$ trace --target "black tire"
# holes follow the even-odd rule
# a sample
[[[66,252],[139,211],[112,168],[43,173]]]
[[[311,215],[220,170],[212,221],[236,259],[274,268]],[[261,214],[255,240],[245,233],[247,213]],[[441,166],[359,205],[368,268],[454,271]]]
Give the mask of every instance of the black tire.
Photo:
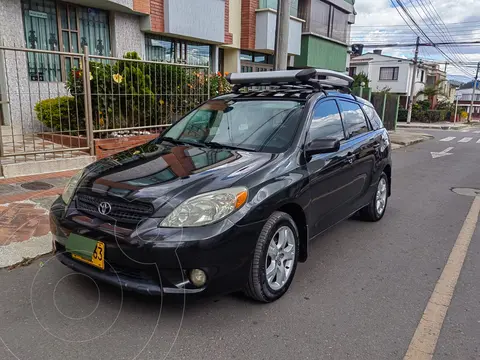
[[[263,302],[272,302],[280,298],[288,289],[294,277],[298,261],[299,249],[299,233],[296,225],[291,216],[283,212],[275,211],[269,218],[263,228],[257,242],[253,257],[248,281],[244,289],[244,293],[249,297],[255,300]],[[282,226],[288,226],[294,235],[295,251],[291,272],[286,282],[281,288],[276,290],[272,289],[268,283],[266,273],[267,252],[272,238]]]
[[[360,210],[359,214],[361,220],[375,222],[380,220],[384,216],[388,202],[388,191],[389,183],[388,178],[385,173],[382,173],[377,184],[377,187],[375,191],[369,204]],[[376,205],[376,195],[382,179],[385,180],[386,187],[386,191],[385,204],[380,214],[378,211]]]

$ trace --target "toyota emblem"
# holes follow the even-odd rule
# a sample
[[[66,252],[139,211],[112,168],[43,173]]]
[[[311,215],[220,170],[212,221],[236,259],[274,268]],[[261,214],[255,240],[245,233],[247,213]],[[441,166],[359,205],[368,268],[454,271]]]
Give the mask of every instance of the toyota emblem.
[[[108,215],[111,211],[112,209],[110,203],[106,202],[101,202],[98,206],[98,212],[103,215]]]

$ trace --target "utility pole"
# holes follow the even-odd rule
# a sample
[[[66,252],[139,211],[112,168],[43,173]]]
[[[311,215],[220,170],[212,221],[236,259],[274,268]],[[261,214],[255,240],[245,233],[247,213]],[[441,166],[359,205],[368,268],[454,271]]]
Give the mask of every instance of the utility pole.
[[[477,84],[480,67],[480,62],[478,62],[477,65],[475,80],[474,80],[472,92],[472,96],[469,110],[468,121],[470,123],[472,119],[472,114],[474,101]]]
[[[277,16],[275,38],[274,61],[274,70],[286,70],[288,61],[288,37],[289,31],[290,9],[291,0],[278,0],[277,7]]]
[[[457,115],[458,104],[459,98],[462,96],[456,93],[455,96],[455,113],[453,121],[455,124]]]
[[[415,53],[413,63],[413,73],[411,79],[410,94],[408,103],[407,122],[408,123],[412,122],[411,121],[412,111],[413,106],[414,92],[415,83],[418,58],[419,49],[420,37],[417,37],[416,44]]]

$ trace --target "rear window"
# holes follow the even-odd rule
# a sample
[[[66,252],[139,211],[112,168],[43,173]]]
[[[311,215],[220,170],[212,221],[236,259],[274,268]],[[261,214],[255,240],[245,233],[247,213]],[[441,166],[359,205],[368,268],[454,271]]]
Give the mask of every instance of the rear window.
[[[297,129],[304,103],[299,101],[289,100],[246,100],[212,99],[184,117],[169,129],[163,136],[190,143],[208,146],[208,143],[212,142],[230,147],[255,151],[272,152],[276,153],[285,151],[290,144]]]
[[[373,107],[369,106],[370,105],[363,104],[362,107],[372,126],[373,130],[377,130],[381,128],[383,128],[383,126],[382,122],[380,118]]]

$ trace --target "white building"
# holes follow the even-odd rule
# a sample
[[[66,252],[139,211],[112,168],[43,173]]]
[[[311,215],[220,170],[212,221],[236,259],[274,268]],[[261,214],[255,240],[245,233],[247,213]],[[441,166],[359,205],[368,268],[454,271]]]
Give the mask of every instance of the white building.
[[[413,61],[409,59],[404,59],[380,54],[382,50],[374,50],[374,53],[368,53],[354,57],[350,61],[349,73],[351,76],[364,72],[370,81],[369,86],[373,92],[377,91],[388,90],[389,92],[401,95],[401,104],[405,106],[410,95],[412,77],[413,75]],[[415,77],[414,95],[425,88],[425,86],[433,86],[437,80],[445,80],[446,76],[445,72],[441,70],[439,64],[431,62],[423,62],[418,65]],[[438,99],[434,99],[435,104]],[[441,86],[447,86],[447,84]]]
[[[469,82],[462,85],[457,89],[456,94],[459,95],[459,100],[458,105],[465,108],[468,113],[469,111],[472,98],[473,86],[474,81]],[[473,105],[472,118],[480,118],[480,80],[477,83],[475,95]]]

